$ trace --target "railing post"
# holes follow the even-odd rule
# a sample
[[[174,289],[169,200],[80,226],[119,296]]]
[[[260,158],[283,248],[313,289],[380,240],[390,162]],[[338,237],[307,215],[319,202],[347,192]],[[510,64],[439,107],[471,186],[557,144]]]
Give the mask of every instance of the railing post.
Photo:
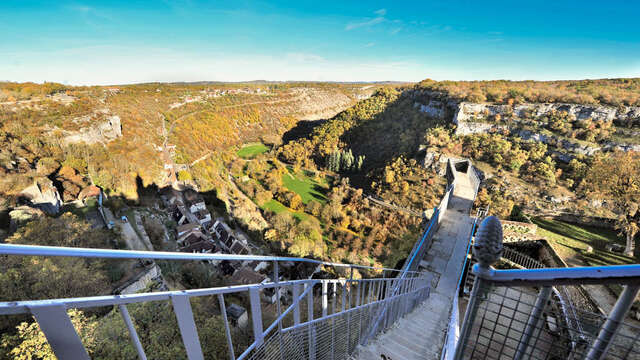
[[[464,347],[470,335],[474,320],[477,313],[480,301],[480,297],[485,293],[485,286],[489,285],[483,277],[491,277],[491,265],[500,259],[503,250],[502,241],[503,236],[502,231],[502,225],[497,217],[491,216],[484,219],[478,229],[473,247],[473,252],[478,261],[474,269],[476,276],[462,325],[462,328],[453,359],[457,360],[462,359]]]
[[[331,359],[334,360],[335,358],[335,316],[331,318]],[[337,283],[333,281],[332,298],[332,315],[336,313],[336,301]]]
[[[218,294],[219,304],[222,313],[224,324],[225,322],[225,331],[229,353],[230,360],[235,360],[235,356],[233,346],[232,339],[229,326],[226,310],[226,307],[223,294]]]
[[[261,309],[260,296],[258,287],[254,286],[249,289],[250,303],[251,309],[252,323],[254,336],[254,340],[256,344],[256,348],[262,345],[264,341],[263,328]]]
[[[127,308],[125,304],[120,304],[118,307],[120,311],[122,317],[128,329],[130,336],[138,354],[139,360],[147,360],[147,358],[140,341],[135,328],[128,312]]]
[[[300,307],[299,303],[296,303],[294,308],[293,311],[294,325],[296,325],[300,324]],[[297,299],[300,296],[301,292],[301,285],[299,284],[294,284],[292,288],[293,299]]]
[[[328,281],[326,280],[322,280],[322,317],[326,317],[328,312],[327,310],[328,308],[328,299],[327,295]]]
[[[54,304],[50,305],[35,306],[28,308],[34,316],[41,330],[44,334],[53,351],[57,358],[62,359],[89,359],[89,356],[68,315],[64,304]]]
[[[517,348],[514,360],[518,360],[523,359],[531,338],[539,322],[540,322],[542,313],[547,302],[551,294],[551,287],[545,286],[540,290],[533,309],[529,317],[524,331]]]
[[[313,307],[314,309],[313,302],[313,290],[314,282],[309,283],[304,285],[311,287],[307,295],[307,300],[308,316],[307,320],[309,324],[308,333],[309,358],[309,360],[316,360],[315,333],[313,329],[313,325],[312,321],[314,318]]]
[[[279,280],[279,272],[278,261],[274,261],[274,281],[276,284],[275,290],[277,309],[277,314],[279,318],[281,315],[280,291]],[[279,352],[280,356],[281,360],[282,360],[284,355],[283,352],[282,326],[282,321],[278,321],[278,330]]]
[[[586,358],[588,360],[595,360],[604,359],[613,339],[617,333],[621,324],[623,323],[625,317],[632,305],[640,289],[640,285],[628,285],[625,286],[616,303],[602,327],[597,337],[589,351]]]
[[[183,342],[189,360],[195,360],[204,359],[204,357],[201,346],[190,303],[189,296],[185,294],[172,294],[171,299]]]
[[[344,313],[347,309],[346,304],[347,294],[346,296],[347,288],[347,283],[345,279],[345,281],[341,287],[342,291],[341,310]],[[347,312],[345,316],[346,326],[347,331],[346,338],[346,342],[347,350],[349,349],[350,343],[350,322],[351,312]]]

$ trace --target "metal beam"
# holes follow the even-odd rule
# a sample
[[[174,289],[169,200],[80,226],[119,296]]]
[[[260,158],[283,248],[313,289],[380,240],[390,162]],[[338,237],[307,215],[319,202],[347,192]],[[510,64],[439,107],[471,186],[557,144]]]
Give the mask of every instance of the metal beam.
[[[176,260],[218,260],[241,261],[281,261],[302,262],[335,267],[350,267],[374,270],[386,270],[396,272],[401,272],[404,270],[391,269],[380,267],[373,267],[364,265],[335,263],[305,258],[251,255],[221,254],[197,253],[150,251],[123,250],[46,246],[10,244],[0,244],[0,255],[44,256],[56,256],[73,257],[96,258],[139,259]]]
[[[138,357],[142,360],[147,360],[146,355],[143,348],[138,336],[137,332],[131,319],[127,308],[125,304],[120,304],[118,307],[120,311],[122,317],[126,325],[135,348],[138,354]]]
[[[515,360],[519,360],[524,358],[532,336],[539,323],[542,318],[542,314],[545,306],[551,294],[551,287],[543,287],[540,291],[528,320],[522,336],[519,342],[514,359]]]
[[[607,319],[602,326],[597,338],[594,342],[587,355],[586,359],[591,360],[597,360],[604,359],[612,343],[613,338],[616,336],[620,326],[623,322],[626,315],[630,309],[640,289],[640,286],[625,286],[617,301]]]
[[[591,267],[552,268],[532,269],[498,270],[493,269],[478,274],[478,263],[473,268],[473,273],[490,282],[494,286],[507,286],[511,287],[520,286],[528,287],[537,286],[569,285],[586,284],[606,284],[610,283],[621,284],[640,284],[640,264],[630,265],[601,266]]]
[[[30,308],[31,312],[34,316],[52,349],[58,359],[89,359],[88,354],[81,341],[69,317],[63,304],[46,305],[36,306]]]
[[[169,300],[173,294],[186,295],[193,297],[232,293],[236,293],[246,291],[253,287],[258,287],[262,289],[275,287],[276,283],[266,283],[262,284],[243,285],[176,291],[171,291],[118,295],[111,295],[77,298],[23,301],[0,302],[0,315],[8,315],[26,313],[30,313],[29,308],[42,305],[49,305],[53,303],[63,303],[68,308],[78,308],[108,306],[141,302]],[[304,284],[318,280],[308,280],[292,280],[284,282],[280,282],[280,286],[298,284]]]
[[[225,331],[230,360],[235,360],[235,355],[233,347],[232,336],[231,338],[230,328],[228,320],[226,311],[226,307],[223,294],[218,294],[219,304],[225,326]]]
[[[189,299],[190,298],[186,295],[173,294],[171,299],[185,349],[189,360],[203,360],[204,358],[196,327]]]
[[[252,321],[254,337],[257,348],[258,347],[263,344],[264,340],[263,331],[263,327],[259,289],[254,287],[249,290],[251,310]]]

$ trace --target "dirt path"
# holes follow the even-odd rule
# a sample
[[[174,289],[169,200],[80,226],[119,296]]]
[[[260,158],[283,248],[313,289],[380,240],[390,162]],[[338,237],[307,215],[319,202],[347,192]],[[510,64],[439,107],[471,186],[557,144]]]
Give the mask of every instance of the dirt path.
[[[115,217],[111,211],[105,207],[105,214],[107,218],[107,221],[112,221],[119,230],[123,239],[126,244],[128,249],[133,250],[149,251],[154,249],[149,249],[135,231],[129,221],[135,220],[130,218],[128,222],[124,222],[120,219],[115,219]]]

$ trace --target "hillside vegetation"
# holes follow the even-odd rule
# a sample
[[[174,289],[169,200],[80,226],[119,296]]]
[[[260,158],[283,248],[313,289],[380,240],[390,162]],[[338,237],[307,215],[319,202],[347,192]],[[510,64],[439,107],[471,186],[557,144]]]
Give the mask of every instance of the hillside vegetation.
[[[223,153],[231,146],[260,139],[274,143],[300,119],[316,119],[323,116],[329,117],[356,102],[359,97],[367,96],[370,91],[356,85],[307,83],[189,85],[185,84],[151,84],[110,87],[72,87],[49,83],[33,84],[0,83],[0,93],[3,100],[0,104],[0,172],[3,176],[0,186],[0,191],[5,199],[16,194],[38,176],[55,176],[62,165],[66,165],[109,192],[136,198],[136,177],[140,178],[145,186],[151,184],[162,185],[166,180],[161,149],[167,145],[175,145],[175,162],[190,165],[198,160],[200,175],[211,171],[207,168],[219,166],[210,158],[212,152]],[[67,134],[81,134],[80,129],[96,129],[113,116],[118,116],[122,135],[111,139],[86,137],[86,141],[70,144],[65,141]],[[209,181],[208,186],[216,186]]]
[[[476,203],[504,219],[533,220],[563,258],[593,265],[633,262],[632,245],[636,244],[636,259],[640,257],[640,155],[631,148],[606,147],[624,124],[630,139],[636,138],[640,123],[637,118],[622,124],[574,118],[560,111],[534,117],[514,118],[482,114],[471,120],[492,124],[484,132],[460,134],[450,118],[422,110],[434,97],[443,104],[471,101],[506,104],[507,108],[522,102],[568,102],[616,106],[639,105],[639,78],[588,81],[518,82],[435,82],[428,79],[414,86],[302,83],[246,84],[147,84],[112,87],[71,87],[58,84],[0,84],[0,229],[9,230],[8,211],[21,204],[17,194],[36,180],[51,180],[65,202],[76,200],[81,189],[92,183],[101,186],[109,196],[109,206],[120,209],[127,205],[150,211],[157,200],[157,188],[171,184],[166,167],[176,166],[178,181],[201,191],[214,217],[222,216],[232,227],[242,229],[264,254],[288,255],[388,267],[400,266],[421,233],[430,209],[438,204],[446,188],[443,166],[448,158],[471,158],[484,179]],[[106,261],[74,259],[31,259],[12,257],[0,264],[0,286],[8,290],[6,300],[89,295],[109,292],[123,279],[125,270]],[[66,206],[60,216],[45,216],[21,226],[6,241],[10,243],[92,247],[122,247],[118,232],[91,229],[82,209],[69,213]],[[135,357],[116,309],[110,312],[71,312],[71,317],[93,358]],[[168,304],[133,304],[130,309],[150,358],[180,358],[182,347]],[[44,357],[52,354],[34,323],[17,316],[0,324],[5,333],[0,342],[0,357],[27,357],[35,345]],[[214,346],[224,342],[220,312],[212,299],[193,300],[197,326],[203,331],[205,352],[226,358],[226,349]],[[159,264],[168,283],[177,288],[220,286],[220,280],[211,276],[201,263],[175,267]],[[558,213],[611,218],[616,228],[606,230],[577,226],[541,217]],[[175,243],[164,241],[164,229],[176,227],[159,223],[154,244],[165,250],[175,250]],[[570,140],[599,149],[592,151],[570,152],[561,140]],[[247,333],[233,328],[234,345],[246,348]],[[612,254],[605,246],[625,242],[627,254]],[[556,140],[543,142],[520,131],[535,132]],[[122,212],[133,218],[131,207]],[[49,281],[53,273],[59,281]],[[144,196],[156,199],[147,203]]]
[[[454,99],[472,102],[483,102],[508,103],[509,101],[517,103],[527,102],[538,103],[557,103],[598,104],[617,106],[623,105],[632,106],[640,106],[640,78],[625,78],[619,79],[580,80],[568,81],[509,81],[505,80],[483,81],[435,81],[428,79],[419,83],[416,88],[440,92]]]

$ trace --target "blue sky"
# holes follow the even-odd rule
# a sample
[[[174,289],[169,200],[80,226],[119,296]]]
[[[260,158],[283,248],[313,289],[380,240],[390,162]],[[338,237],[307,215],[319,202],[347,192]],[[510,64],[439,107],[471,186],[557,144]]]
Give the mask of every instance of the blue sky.
[[[367,81],[390,80],[417,81],[427,78],[443,80],[514,79],[571,79],[617,77],[640,77],[640,28],[637,24],[640,5],[639,1],[452,1],[285,1],[263,2],[238,0],[222,1],[172,0],[156,1],[52,1],[2,0],[0,4],[0,80],[23,81],[53,81],[74,84],[115,84],[155,81],[193,81],[204,80],[237,81],[261,79],[272,80]]]

